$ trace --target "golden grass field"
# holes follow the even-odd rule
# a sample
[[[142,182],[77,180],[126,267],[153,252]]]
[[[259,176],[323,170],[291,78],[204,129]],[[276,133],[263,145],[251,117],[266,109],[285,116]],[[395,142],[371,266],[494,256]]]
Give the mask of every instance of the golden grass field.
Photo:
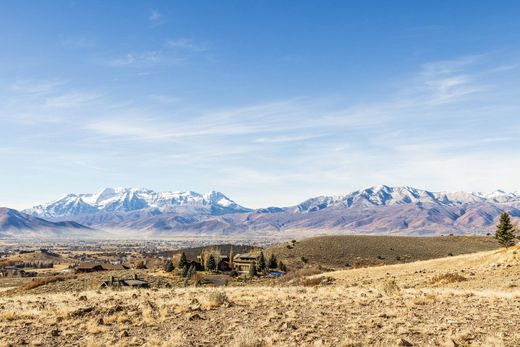
[[[298,286],[260,286],[205,288],[189,288],[89,291],[68,293],[32,294],[30,290],[8,297],[0,297],[0,345],[67,346],[391,346],[519,346],[520,336],[520,247],[510,248],[411,263],[329,272],[307,278]]]

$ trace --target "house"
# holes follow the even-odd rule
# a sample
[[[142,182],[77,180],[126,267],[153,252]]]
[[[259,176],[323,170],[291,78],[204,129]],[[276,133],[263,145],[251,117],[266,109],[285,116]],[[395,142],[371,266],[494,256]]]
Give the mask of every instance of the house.
[[[104,281],[100,284],[100,288],[117,287],[122,287],[145,288],[149,288],[149,284],[147,281],[138,278],[137,274],[134,274],[133,278],[129,279],[119,279],[113,276],[111,276],[109,280],[105,281]]]
[[[103,267],[101,263],[87,262],[83,262],[85,263],[80,263],[76,268],[76,272],[79,273],[88,273],[93,272],[104,271]]]
[[[100,263],[92,262],[83,262],[85,263],[80,263],[76,268],[76,272],[79,273],[85,273],[103,271],[105,271],[124,270],[129,268],[121,264]]]
[[[238,272],[241,273],[248,273],[250,268],[253,263],[257,262],[258,259],[260,255],[258,254],[244,253],[246,254],[238,254],[234,256],[233,261],[233,269]]]

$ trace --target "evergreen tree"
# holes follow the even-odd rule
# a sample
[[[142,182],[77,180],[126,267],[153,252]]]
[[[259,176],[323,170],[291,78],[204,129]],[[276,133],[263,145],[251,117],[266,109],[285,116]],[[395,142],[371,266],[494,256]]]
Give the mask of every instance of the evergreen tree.
[[[190,266],[190,267],[187,274],[187,278],[191,278],[196,272],[196,270],[195,266],[191,265],[193,266]]]
[[[173,264],[171,260],[168,260],[165,264],[164,268],[165,272],[169,272],[168,273],[173,271],[174,269],[174,268]]]
[[[189,269],[188,266],[188,264],[185,264],[182,269],[181,273],[181,277],[185,278],[186,277],[187,277]]]
[[[180,258],[178,266],[180,268],[182,268],[188,263],[186,255],[183,251]]]
[[[277,260],[275,255],[273,254],[271,254],[271,255],[268,262],[268,268],[271,269],[276,269],[277,267]]]
[[[256,270],[259,272],[264,272],[266,269],[266,264],[265,257],[263,253],[262,251],[258,259],[258,263],[256,266]]]
[[[249,277],[251,277],[251,278],[257,275],[257,271],[256,262],[253,262],[250,267],[249,270]]]
[[[511,222],[511,218],[507,212],[503,212],[500,217],[500,220],[496,230],[496,238],[501,246],[508,247],[514,245],[514,241],[513,241],[515,229]]]
[[[211,254],[208,259],[208,270],[212,271],[216,270],[217,266],[216,264],[215,257]]]
[[[234,267],[234,263],[233,265],[234,259],[233,260],[234,256],[233,248],[231,245],[230,249],[229,258],[229,265],[232,270]]]
[[[283,272],[287,272],[287,268],[285,264],[281,261],[279,261],[278,266],[279,270]]]

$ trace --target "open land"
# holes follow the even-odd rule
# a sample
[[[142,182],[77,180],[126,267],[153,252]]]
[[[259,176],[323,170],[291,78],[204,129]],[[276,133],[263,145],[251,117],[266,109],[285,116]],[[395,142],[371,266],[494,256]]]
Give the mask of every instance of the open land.
[[[330,240],[305,240],[275,247],[264,252],[278,251],[277,257],[290,265],[287,274],[279,278],[259,277],[252,279],[229,277],[229,282],[217,286],[210,281],[196,287],[194,278],[186,283],[175,271],[167,273],[160,269],[137,269],[65,275],[59,280],[31,287],[32,279],[23,279],[21,284],[11,283],[9,289],[0,293],[0,345],[81,346],[373,346],[515,346],[520,337],[517,327],[520,323],[520,248],[497,249],[488,239],[459,238],[457,247],[439,246],[422,260],[405,242],[386,243],[386,247],[416,256],[406,262],[395,261],[394,253],[383,253],[383,248],[355,254],[354,258],[384,260],[392,259],[393,264],[379,265],[375,263],[358,264],[342,270],[343,264],[330,262],[338,254],[317,257],[310,244],[318,244],[330,251]],[[109,276],[127,277],[136,274],[150,283],[150,289],[115,288],[99,289],[98,284]],[[283,250],[303,252],[305,244],[309,261],[304,265],[293,263]],[[452,237],[430,240],[430,244],[445,245]],[[205,276],[224,276],[201,271],[196,276],[199,280]],[[478,253],[462,254],[465,241],[467,252],[474,251]],[[351,238],[350,248],[357,243]],[[322,266],[318,261],[329,261]]]

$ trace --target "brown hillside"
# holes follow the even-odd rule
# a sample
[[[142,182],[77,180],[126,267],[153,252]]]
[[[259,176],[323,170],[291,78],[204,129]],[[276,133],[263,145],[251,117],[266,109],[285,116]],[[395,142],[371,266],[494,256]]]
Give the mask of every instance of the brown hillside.
[[[426,237],[382,236],[349,235],[327,236],[310,238],[294,243],[290,242],[271,248],[267,253],[273,253],[291,268],[300,268],[306,265],[319,265],[330,268],[337,269],[412,262],[489,250],[499,248],[495,238],[489,237],[462,236]]]

